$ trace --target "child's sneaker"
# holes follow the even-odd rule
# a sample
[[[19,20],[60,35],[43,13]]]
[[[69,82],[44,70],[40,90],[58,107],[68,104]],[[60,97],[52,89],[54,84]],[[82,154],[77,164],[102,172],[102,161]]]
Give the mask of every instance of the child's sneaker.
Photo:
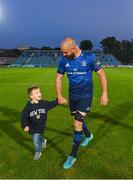
[[[47,141],[48,140],[44,138],[44,141],[42,143],[42,149],[45,149],[46,147]]]
[[[42,152],[35,152],[33,159],[33,160],[37,160],[40,159],[40,158],[42,154]]]
[[[89,143],[93,138],[93,134],[91,134],[89,138],[85,138],[81,144],[82,145],[79,145],[83,147],[88,145]]]
[[[72,167],[74,164],[76,160],[77,159],[71,156],[68,156],[67,160],[66,161],[63,166],[64,169],[68,169]]]

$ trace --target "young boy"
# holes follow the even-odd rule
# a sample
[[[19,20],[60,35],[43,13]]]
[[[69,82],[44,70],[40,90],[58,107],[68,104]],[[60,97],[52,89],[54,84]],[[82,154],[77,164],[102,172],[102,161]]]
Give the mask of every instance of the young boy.
[[[22,128],[23,128],[25,132],[30,132],[28,133],[32,135],[33,142],[35,147],[35,153],[33,158],[34,160],[38,160],[42,154],[42,149],[45,148],[46,148],[46,144],[47,140],[44,137],[44,140],[42,134],[43,134],[45,129],[47,117],[47,112],[54,107],[58,105],[58,101],[57,99],[50,102],[45,100],[42,100],[42,94],[39,88],[35,86],[33,87],[28,88],[27,92],[31,100],[28,102],[23,110],[22,115]]]

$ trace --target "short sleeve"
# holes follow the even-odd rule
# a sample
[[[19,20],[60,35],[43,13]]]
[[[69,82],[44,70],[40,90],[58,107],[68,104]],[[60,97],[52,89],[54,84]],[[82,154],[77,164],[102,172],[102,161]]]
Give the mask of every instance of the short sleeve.
[[[102,67],[102,65],[98,57],[94,54],[92,54],[92,67],[95,72],[99,71]]]
[[[62,74],[66,73],[65,72],[65,65],[63,59],[63,57],[59,62],[57,70],[57,73]]]

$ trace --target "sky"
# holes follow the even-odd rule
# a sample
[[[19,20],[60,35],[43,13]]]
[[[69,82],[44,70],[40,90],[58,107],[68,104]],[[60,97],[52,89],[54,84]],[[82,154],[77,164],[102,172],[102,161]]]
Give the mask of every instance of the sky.
[[[76,40],[78,44],[83,40],[91,40],[93,44],[95,49],[100,48],[99,42],[104,38],[110,36],[115,36],[119,40],[127,39],[129,40],[133,39],[133,0],[0,0],[0,48],[15,48],[19,46],[24,46],[26,45],[36,47],[48,46],[55,47],[59,47],[61,41],[66,37],[72,37]]]

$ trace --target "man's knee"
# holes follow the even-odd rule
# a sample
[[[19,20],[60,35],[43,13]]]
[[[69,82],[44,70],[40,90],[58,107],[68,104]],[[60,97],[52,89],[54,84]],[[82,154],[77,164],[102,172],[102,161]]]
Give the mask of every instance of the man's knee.
[[[73,113],[74,119],[74,126],[75,130],[80,131],[82,130],[82,126],[85,116],[84,116],[78,111],[77,111]]]
[[[74,129],[77,131],[81,131],[82,129],[82,122],[80,122],[76,120],[74,120]]]

